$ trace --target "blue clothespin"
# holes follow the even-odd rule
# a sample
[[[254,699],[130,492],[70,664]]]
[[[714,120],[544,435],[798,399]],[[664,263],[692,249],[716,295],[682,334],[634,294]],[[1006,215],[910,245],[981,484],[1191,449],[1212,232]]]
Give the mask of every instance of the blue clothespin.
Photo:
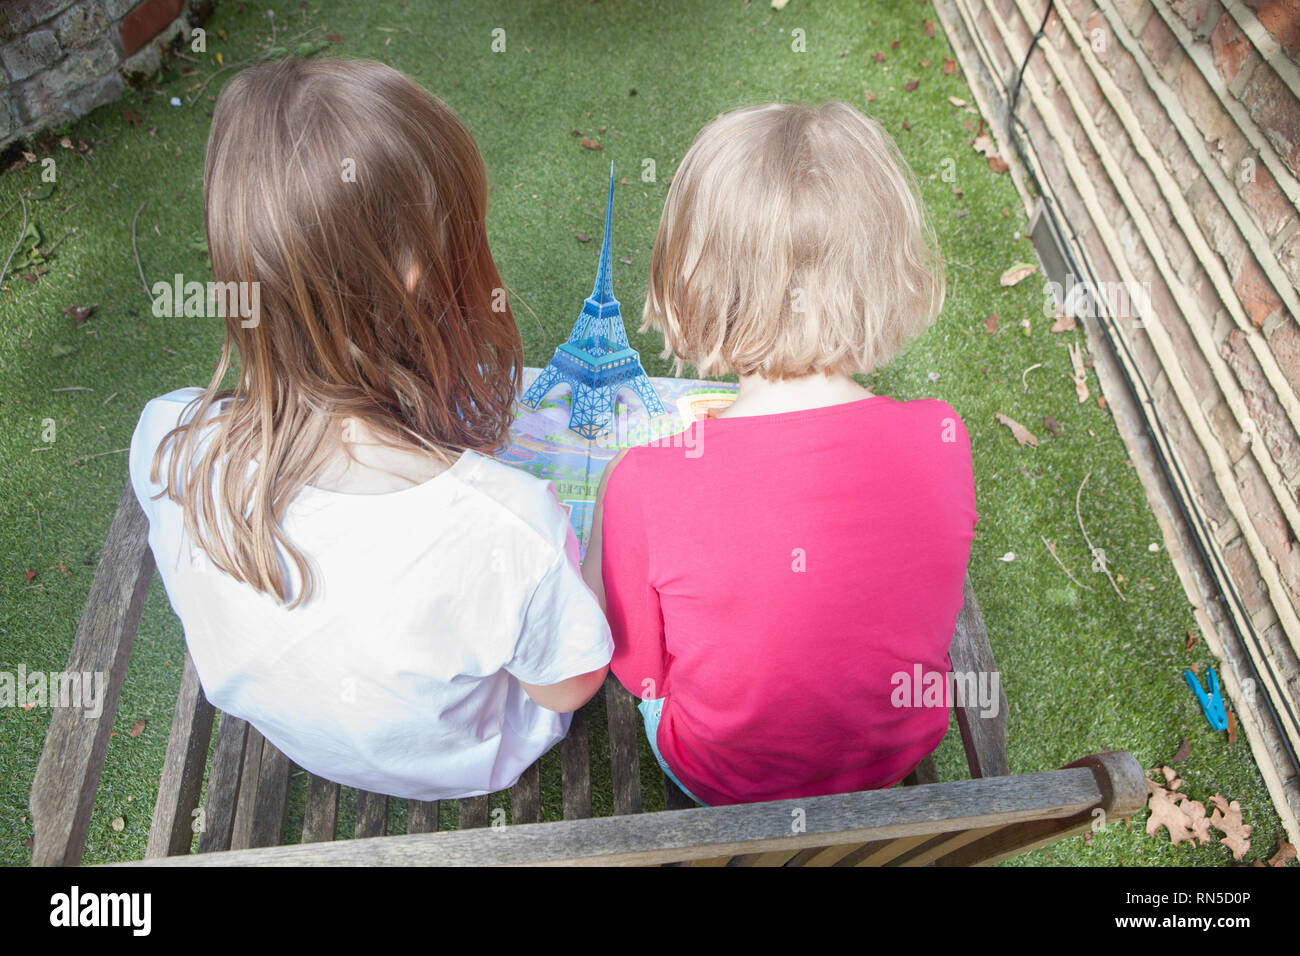
[[[1227,728],[1227,719],[1225,707],[1221,694],[1218,678],[1213,668],[1209,668],[1208,673],[1209,695],[1202,687],[1194,672],[1189,669],[1185,670],[1184,675],[1186,681],[1198,698],[1204,715],[1213,729],[1224,732]]]

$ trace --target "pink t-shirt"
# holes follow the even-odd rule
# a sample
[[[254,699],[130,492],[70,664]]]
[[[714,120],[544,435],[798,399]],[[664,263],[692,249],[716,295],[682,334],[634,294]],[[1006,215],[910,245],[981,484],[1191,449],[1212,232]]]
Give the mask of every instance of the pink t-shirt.
[[[661,754],[685,787],[710,806],[892,787],[940,742],[948,728],[949,706],[915,706],[914,677],[945,674],[976,518],[969,435],[957,414],[945,401],[875,398],[798,412],[702,421],[687,440],[633,448],[608,477],[602,513],[602,570],[615,651],[610,667],[627,690],[644,699],[666,698],[657,738]]]

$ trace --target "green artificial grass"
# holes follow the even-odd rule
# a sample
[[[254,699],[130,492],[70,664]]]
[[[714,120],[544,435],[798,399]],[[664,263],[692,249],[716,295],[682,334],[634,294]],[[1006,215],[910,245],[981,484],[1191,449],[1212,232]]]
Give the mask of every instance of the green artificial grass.
[[[1192,743],[1182,791],[1203,802],[1213,793],[1239,801],[1253,830],[1247,862],[1268,857],[1284,834],[1244,738],[1232,744],[1209,728],[1181,677],[1184,666],[1213,663],[1203,641],[1185,650],[1194,619],[1162,545],[1159,530],[1108,411],[1076,399],[1065,346],[1083,332],[1049,333],[1040,276],[1003,289],[998,276],[1015,261],[1035,261],[1013,184],[970,148],[972,116],[948,98],[972,99],[962,75],[941,70],[951,50],[942,31],[925,36],[928,3],[792,2],[778,13],[762,2],[502,2],[235,3],[224,0],[207,25],[208,46],[196,65],[172,56],[156,84],[100,109],[62,134],[30,146],[38,162],[12,167],[0,180],[0,246],[20,235],[22,194],[47,246],[64,237],[35,283],[13,274],[0,300],[0,670],[61,671],[125,477],[125,449],[143,404],[176,387],[206,384],[221,342],[220,320],[155,318],[140,283],[130,235],[134,214],[140,266],[151,283],[165,277],[211,278],[203,249],[202,163],[213,96],[238,69],[217,67],[258,59],[270,50],[327,45],[326,55],[379,58],[415,78],[454,107],[482,149],[491,183],[489,234],[533,366],[544,364],[571,327],[594,274],[610,160],[616,167],[615,254],[614,283],[632,339],[651,375],[672,374],[657,335],[637,333],[649,256],[670,177],[696,133],[721,111],[772,100],[847,100],[881,120],[918,174],[947,261],[949,295],[939,323],[869,384],[898,399],[941,397],[958,409],[972,435],[979,522],[969,565],[1009,702],[1009,756],[1013,772],[1043,771],[1105,749],[1131,750],[1146,768],[1168,762],[1184,737]],[[89,863],[139,858],[143,852],[183,659],[181,631],[155,579],[122,694],[84,858]],[[1225,846],[1171,845],[1167,833],[1145,834],[1145,810],[1131,821],[1025,855],[1007,865],[1231,865]],[[27,799],[51,712],[0,708],[0,863],[27,864],[32,830]],[[1122,602],[1092,565],[1074,515],[1075,493],[1087,474],[1082,510],[1090,535],[1122,578]],[[955,725],[936,755],[945,780],[967,775]],[[546,817],[558,813],[558,750],[547,757],[543,777]],[[994,413],[1013,417],[1041,439],[1038,448],[1019,446]],[[605,748],[602,714],[591,716],[594,768]],[[609,783],[595,778],[595,813],[610,813]],[[1045,550],[1041,534],[1088,590],[1075,587]],[[56,162],[57,184],[45,199],[40,160]],[[94,304],[92,317],[79,323],[63,309]],[[304,777],[298,776],[291,803],[300,815]],[[505,30],[505,52],[491,50],[496,29]],[[344,802],[340,835],[349,834],[351,806]],[[55,420],[55,441],[44,442],[45,420]],[[1057,418],[1059,438],[1043,426],[1045,414]],[[984,319],[996,311],[999,330],[989,335]],[[647,784],[654,758],[642,747]]]

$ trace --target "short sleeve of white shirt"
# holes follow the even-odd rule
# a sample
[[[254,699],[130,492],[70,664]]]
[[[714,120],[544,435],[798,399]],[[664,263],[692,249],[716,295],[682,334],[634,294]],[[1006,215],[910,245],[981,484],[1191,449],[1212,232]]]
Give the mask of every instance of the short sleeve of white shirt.
[[[608,632],[604,617],[579,572],[576,559],[576,541],[570,528],[569,536],[572,547],[558,554],[533,593],[525,612],[524,623],[514,655],[504,666],[507,671],[525,683],[542,686],[549,685],[598,669],[610,661],[613,649],[612,637],[604,637]],[[584,645],[574,645],[573,636],[589,633],[594,639]]]

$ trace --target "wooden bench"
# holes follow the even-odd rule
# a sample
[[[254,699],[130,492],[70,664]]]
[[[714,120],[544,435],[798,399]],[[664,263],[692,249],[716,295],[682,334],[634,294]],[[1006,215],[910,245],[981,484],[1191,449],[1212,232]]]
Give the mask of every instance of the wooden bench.
[[[983,716],[977,703],[954,706],[972,779],[938,783],[930,757],[899,788],[716,808],[698,808],[654,767],[665,788],[666,811],[643,813],[638,741],[644,732],[632,697],[612,679],[605,685],[613,816],[593,818],[587,707],[575,714],[571,732],[561,745],[563,821],[541,822],[539,764],[532,765],[510,792],[510,825],[493,826],[488,796],[458,800],[458,829],[438,831],[438,804],[409,800],[406,835],[386,836],[389,797],[358,793],[355,838],[335,841],[341,787],[311,775],[299,844],[283,846],[292,763],[244,720],[221,714],[209,768],[209,746],[217,713],[207,701],[187,653],[147,845],[145,864],[488,864],[947,865],[989,864],[1086,830],[1102,810],[1110,823],[1143,808],[1147,794],[1144,773],[1131,753],[1111,752],[1090,756],[1057,771],[1010,775],[1005,748],[1006,700],[1001,691],[996,715]],[[70,672],[103,671],[107,687],[101,716],[90,720],[73,708],[55,708],[31,793],[35,865],[79,865],[125,671],[154,569],[146,522],[128,482],[115,514],[67,664]],[[954,672],[992,673],[997,670],[968,577],[950,656]],[[196,854],[191,852],[206,769],[208,784]]]

